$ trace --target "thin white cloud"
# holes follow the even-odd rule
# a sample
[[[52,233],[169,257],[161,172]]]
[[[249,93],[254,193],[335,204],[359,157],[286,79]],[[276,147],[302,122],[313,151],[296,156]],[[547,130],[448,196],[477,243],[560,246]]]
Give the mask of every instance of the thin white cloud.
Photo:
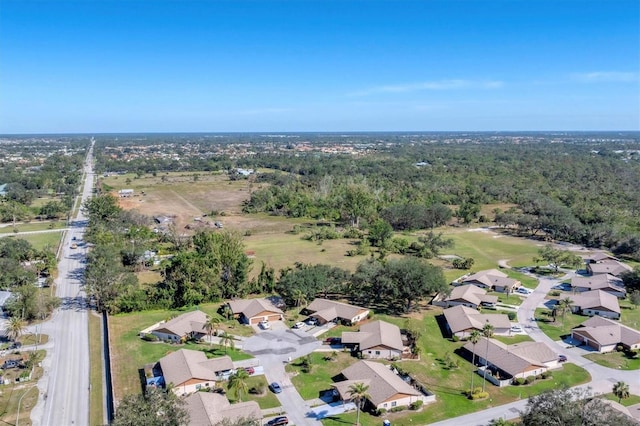
[[[598,71],[600,72],[576,73],[572,74],[571,78],[576,81],[587,83],[614,82],[636,82],[640,80],[640,73],[631,72]]]
[[[448,90],[471,89],[495,89],[503,87],[504,82],[500,81],[479,81],[460,79],[451,79],[447,80],[441,80],[416,83],[378,86],[350,93],[349,96],[365,96],[374,94],[389,93],[404,93],[420,91],[439,91]]]

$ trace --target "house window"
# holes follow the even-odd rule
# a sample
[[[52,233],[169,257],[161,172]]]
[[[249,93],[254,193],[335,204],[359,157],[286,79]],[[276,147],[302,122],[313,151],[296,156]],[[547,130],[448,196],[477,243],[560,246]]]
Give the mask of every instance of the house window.
[[[202,386],[200,385],[202,384],[197,384],[195,388],[197,389],[195,390],[200,390]]]
[[[384,407],[386,408],[388,404],[386,403],[384,403],[383,406]]]
[[[391,404],[391,407],[395,407],[397,404],[396,400],[395,402],[394,400]]]
[[[206,385],[204,386],[209,387],[210,385],[210,383],[208,382],[204,384]]]
[[[373,352],[369,350],[368,353],[371,354]]]
[[[382,353],[379,351],[375,351],[376,356],[377,355],[380,355]]]

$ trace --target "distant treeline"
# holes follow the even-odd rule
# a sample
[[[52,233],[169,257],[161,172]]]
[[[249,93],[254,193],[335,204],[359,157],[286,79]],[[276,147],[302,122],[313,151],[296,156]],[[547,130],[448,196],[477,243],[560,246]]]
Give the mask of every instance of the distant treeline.
[[[279,142],[253,135],[253,147],[244,140],[244,156],[232,140],[217,144],[211,141],[184,142],[179,150],[180,160],[155,159],[140,157],[130,161],[100,155],[99,167],[106,170],[126,170],[142,174],[163,171],[231,170],[236,167],[271,169],[272,173],[260,173],[254,178],[261,188],[254,191],[244,207],[246,212],[262,212],[293,217],[307,217],[366,224],[383,217],[397,230],[437,226],[441,223],[432,216],[445,206],[463,223],[493,219],[480,214],[481,205],[500,203],[515,204],[517,208],[493,212],[497,223],[522,234],[543,236],[593,247],[610,248],[617,254],[640,260],[640,140],[636,134],[622,136],[577,134],[565,136],[533,134],[517,136],[438,134],[432,136],[400,134],[387,136],[374,134],[341,138],[334,135],[317,137],[316,143],[325,146],[349,143],[356,154],[327,154],[294,150],[301,139],[285,139]],[[130,150],[141,141],[128,141]]]

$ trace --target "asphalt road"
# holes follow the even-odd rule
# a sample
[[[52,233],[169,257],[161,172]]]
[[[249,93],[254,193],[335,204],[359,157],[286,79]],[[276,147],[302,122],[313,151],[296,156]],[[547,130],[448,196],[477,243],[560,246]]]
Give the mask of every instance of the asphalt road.
[[[284,366],[289,359],[295,359],[310,353],[322,345],[315,337],[302,331],[288,329],[280,322],[274,321],[271,330],[263,331],[243,341],[243,350],[255,356],[264,368],[265,376],[269,383],[278,382],[283,390],[277,396],[291,424],[302,426],[314,426],[321,425],[321,422],[306,414],[311,412],[311,407],[305,402],[291,382],[289,376],[285,371]]]
[[[56,294],[61,300],[61,306],[49,321],[42,325],[42,333],[48,334],[53,345],[43,362],[44,374],[38,385],[40,392],[40,398],[30,414],[33,425],[89,425],[89,353],[87,301],[82,287],[86,253],[86,248],[82,241],[86,223],[86,219],[81,210],[70,225],[70,229],[65,235],[58,267],[58,278],[56,282]],[[82,203],[91,196],[94,178],[91,148],[88,154],[85,169],[85,179],[81,197]],[[72,250],[71,245],[75,236],[78,248]]]

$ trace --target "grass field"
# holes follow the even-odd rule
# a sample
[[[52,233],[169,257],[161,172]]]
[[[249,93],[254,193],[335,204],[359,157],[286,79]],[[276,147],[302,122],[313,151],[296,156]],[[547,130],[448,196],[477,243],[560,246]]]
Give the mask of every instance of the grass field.
[[[271,392],[268,388],[268,384],[264,375],[249,377],[246,381],[250,389],[253,387],[259,388],[263,390],[262,394],[250,394],[242,397],[242,401],[247,401],[249,400],[256,401],[259,405],[261,409],[266,409],[280,407],[281,405],[276,395]],[[238,402],[234,394],[227,389],[226,396],[232,404]]]
[[[90,412],[89,419],[91,425],[100,425],[104,423],[103,418],[103,387],[102,372],[104,371],[102,353],[102,339],[101,318],[92,312],[88,314],[89,328],[90,371]]]
[[[60,229],[66,227],[66,220],[60,221],[49,221],[37,222],[21,223],[17,223],[16,228],[19,232],[41,231],[45,230],[56,229]],[[11,223],[6,223],[0,226],[0,234],[10,234],[14,233],[14,229]]]
[[[620,322],[639,331],[640,327],[640,309],[633,306],[628,299],[620,300],[619,302],[621,310],[621,317]]]
[[[586,358],[600,365],[610,368],[625,370],[636,370],[640,369],[640,358],[630,359],[622,352],[610,352],[608,353],[593,353],[584,356]]]

